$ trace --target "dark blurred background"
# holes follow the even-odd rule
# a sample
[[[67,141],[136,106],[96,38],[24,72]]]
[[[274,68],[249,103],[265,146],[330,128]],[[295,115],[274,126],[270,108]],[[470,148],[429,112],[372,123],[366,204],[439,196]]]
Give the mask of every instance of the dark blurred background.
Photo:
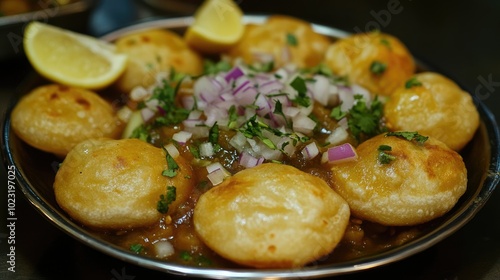
[[[375,28],[400,38],[417,58],[456,81],[479,100],[485,103],[496,115],[500,117],[500,1],[490,0],[467,1],[393,0],[336,1],[318,0],[287,1],[282,0],[235,0],[247,14],[285,14],[352,32],[366,31]],[[7,229],[0,226],[0,279],[129,279],[169,279],[173,277],[119,261],[95,251],[65,235],[42,217],[18,192],[17,209],[19,219],[17,230],[17,273],[6,271]],[[366,279],[376,277],[388,279],[440,279],[444,280],[483,279],[500,279],[500,192],[496,191],[485,206],[473,220],[453,235],[434,247],[400,262],[358,274],[343,276],[335,279]],[[182,1],[167,0],[163,1],[104,0],[89,2],[90,4],[71,14],[65,15],[61,12],[53,17],[42,17],[50,23],[67,26],[71,29],[97,36],[132,23],[160,17],[170,17],[191,14],[199,1],[188,0]],[[0,108],[3,117],[12,95],[21,87],[32,70],[22,53],[0,59]],[[1,214],[6,208],[6,184],[5,171],[2,166],[0,176],[2,190],[0,194]],[[3,51],[13,46],[6,33],[0,33],[0,45]],[[13,31],[15,35],[22,34],[22,25]],[[0,16],[0,32],[6,28]],[[6,220],[3,213],[1,223]]]

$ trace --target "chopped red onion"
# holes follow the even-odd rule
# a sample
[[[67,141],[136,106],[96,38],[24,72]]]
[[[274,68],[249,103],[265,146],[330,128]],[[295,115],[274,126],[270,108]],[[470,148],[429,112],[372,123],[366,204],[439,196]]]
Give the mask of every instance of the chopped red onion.
[[[240,155],[239,160],[239,164],[247,168],[249,168],[257,166],[259,163],[259,159],[253,156],[246,152],[242,152]]]
[[[225,80],[228,82],[232,80],[235,80],[244,75],[244,73],[240,67],[236,66],[228,72],[225,76]]]
[[[265,95],[273,93],[278,93],[283,88],[283,84],[280,81],[276,80],[271,80],[258,85],[258,90],[260,93]]]

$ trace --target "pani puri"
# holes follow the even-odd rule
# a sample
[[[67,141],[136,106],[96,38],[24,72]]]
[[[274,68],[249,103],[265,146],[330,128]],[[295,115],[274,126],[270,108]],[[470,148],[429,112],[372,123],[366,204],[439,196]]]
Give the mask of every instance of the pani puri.
[[[414,79],[419,82],[422,86],[413,86],[409,88],[402,86],[397,89],[385,105],[384,110],[384,114],[388,128],[392,130],[397,130],[418,131],[422,134],[431,136],[443,142],[455,151],[461,150],[472,138],[479,125],[479,114],[469,94],[461,89],[457,84],[440,74],[430,72],[415,74]]]
[[[272,163],[266,163],[237,173],[201,196],[198,201],[194,211],[194,223],[197,233],[207,246],[222,256],[239,264],[260,268],[281,268],[300,267],[331,252],[341,239],[348,223],[350,213],[347,203],[328,186],[324,180],[287,165]]]
[[[117,51],[128,54],[129,58],[127,67],[124,73],[116,83],[117,88],[125,93],[129,93],[135,86],[142,86],[146,87],[155,83],[156,74],[159,72],[170,72],[173,68],[177,72],[196,76],[202,73],[203,69],[203,61],[200,55],[188,47],[188,46],[181,36],[171,31],[165,30],[148,30],[126,35],[118,39],[115,43]]]
[[[89,139],[102,137],[115,138],[119,137],[123,126],[115,115],[114,110],[110,104],[94,92],[88,90],[53,84],[37,87],[20,100],[12,112],[11,117],[13,131],[24,141],[35,148],[63,157],[76,145],[82,141]]]
[[[394,90],[405,83],[414,73],[416,68],[412,55],[403,43],[393,36],[379,32],[368,32],[370,33],[355,34],[339,40],[330,45],[326,53],[325,64],[336,74],[340,76],[347,76],[352,83],[358,84],[369,90],[374,95],[382,95],[386,96],[391,95]]]
[[[390,226],[405,226],[421,224],[441,216],[447,212],[454,206],[465,191],[467,186],[467,171],[461,156],[440,141],[430,137],[423,145],[397,137],[381,134],[361,143],[357,148],[358,160],[331,165],[332,174],[331,179],[334,190],[348,202],[352,215],[362,219]],[[378,159],[381,145],[391,146],[392,150],[386,152],[395,158],[391,162],[384,164]]]
[[[242,58],[245,63],[250,64],[257,62],[263,63],[273,61],[276,68],[280,67],[288,63],[292,63],[299,67],[312,67],[317,65],[323,61],[325,51],[330,43],[330,41],[327,37],[315,32],[310,23],[299,19],[287,16],[279,16],[275,15],[269,17],[265,23],[261,24],[250,24],[245,27],[245,32],[242,38],[237,45],[230,49],[227,53],[232,59]]]
[[[94,139],[82,142],[70,151],[57,172],[54,184],[55,197],[60,207],[74,219],[83,224],[95,228],[117,230],[147,226],[159,221],[163,214],[158,211],[157,204],[161,195],[165,195],[167,191],[167,186],[174,186],[176,190],[176,200],[169,205],[167,215],[174,213],[181,203],[186,201],[192,188],[191,179],[193,173],[190,164],[180,156],[174,159],[179,166],[178,174],[172,178],[162,175],[163,170],[167,169],[166,155],[163,150],[152,145],[137,139],[124,139],[120,140],[102,139]]]

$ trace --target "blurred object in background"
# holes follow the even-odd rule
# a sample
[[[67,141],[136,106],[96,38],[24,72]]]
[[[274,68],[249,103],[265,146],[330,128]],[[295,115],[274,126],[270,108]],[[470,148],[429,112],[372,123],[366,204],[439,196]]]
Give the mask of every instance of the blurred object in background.
[[[89,21],[89,33],[94,36],[98,37],[117,29],[134,23],[138,17],[138,10],[135,4],[132,0],[100,0],[96,6],[94,11]]]
[[[36,21],[47,23],[74,31],[85,32],[87,28],[86,23],[87,23],[94,0],[47,0],[43,1],[23,0],[0,0],[0,39],[0,61],[21,57],[23,53],[22,40],[23,42],[24,29],[29,22]]]
[[[204,0],[142,0],[147,4],[152,7],[167,13],[171,13],[179,15],[192,15],[195,11],[201,4]]]

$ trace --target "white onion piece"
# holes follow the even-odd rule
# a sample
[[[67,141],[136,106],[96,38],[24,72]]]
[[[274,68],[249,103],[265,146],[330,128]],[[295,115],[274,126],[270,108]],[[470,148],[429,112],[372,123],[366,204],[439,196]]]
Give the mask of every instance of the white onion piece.
[[[165,144],[164,148],[173,159],[177,158],[180,154],[177,148],[171,143],[166,145]]]
[[[174,134],[173,133],[172,139],[177,142],[181,144],[184,144],[191,139],[192,135],[192,133],[187,131],[181,131]]]
[[[247,139],[241,132],[237,132],[235,136],[234,136],[230,139],[229,144],[234,147],[237,151],[241,153],[242,152],[244,148],[246,143],[247,143],[246,139]]]
[[[324,106],[328,106],[329,94],[330,94],[329,87],[330,83],[328,79],[324,76],[320,75],[315,75],[314,77],[315,81],[311,89],[312,90],[314,99]]]
[[[297,132],[300,132],[306,134],[310,134],[313,130],[316,125],[316,122],[311,119],[306,115],[304,115],[300,114],[293,118],[293,130]]]
[[[132,115],[133,111],[127,106],[124,106],[118,110],[116,114],[119,120],[125,123],[128,122]]]
[[[319,153],[319,150],[315,142],[311,142],[311,143],[307,145],[303,148],[301,152],[304,158],[308,160],[315,158]]]
[[[155,113],[151,108],[145,107],[140,110],[141,116],[144,122],[145,122],[149,121],[153,116],[154,118]]]
[[[165,258],[170,256],[174,254],[175,252],[175,250],[173,246],[169,241],[165,240],[161,240],[156,242],[153,244],[155,250],[156,256],[156,257],[161,258]]]
[[[213,156],[214,152],[214,149],[212,143],[208,142],[206,142],[201,144],[199,149],[200,151],[200,155],[203,157],[209,157]]]
[[[354,96],[352,92],[349,88],[343,87],[342,86],[339,90],[339,99],[341,103],[341,109],[343,112],[347,112],[348,111],[353,107],[354,103]]]
[[[231,175],[219,162],[218,162],[210,164],[206,168],[206,169],[208,173],[207,177],[211,182],[214,186],[215,186],[223,182],[223,180]]]
[[[354,148],[351,144],[347,143],[340,145],[329,148],[326,153],[327,153],[328,157],[328,162],[333,163],[338,163],[355,160],[358,156]]]
[[[129,94],[131,100],[136,101],[141,101],[145,100],[151,96],[151,93],[145,88],[141,86],[136,86],[131,90],[130,95]]]
[[[204,138],[208,137],[209,133],[209,127],[205,126],[197,126],[189,127],[185,126],[184,131],[186,131],[192,133],[192,138],[195,139]]]
[[[253,156],[246,152],[242,152],[240,155],[239,162],[239,164],[247,168],[255,167],[255,166],[259,165],[259,159]]]

